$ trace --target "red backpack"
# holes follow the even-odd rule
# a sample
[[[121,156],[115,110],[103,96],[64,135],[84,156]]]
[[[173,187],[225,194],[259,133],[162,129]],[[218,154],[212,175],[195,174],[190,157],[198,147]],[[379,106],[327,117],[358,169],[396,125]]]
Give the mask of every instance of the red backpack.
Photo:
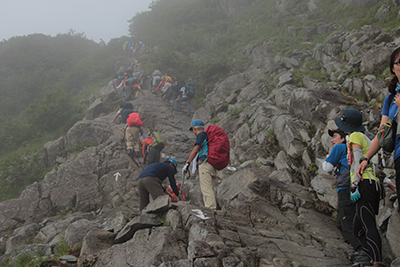
[[[229,163],[230,144],[229,139],[226,133],[218,126],[214,125],[211,125],[206,128],[206,132],[208,139],[208,158],[207,160],[215,169],[220,170],[224,169]]]
[[[127,123],[130,127],[134,126],[138,127],[143,126],[143,123],[140,118],[139,113],[130,113],[127,119]]]

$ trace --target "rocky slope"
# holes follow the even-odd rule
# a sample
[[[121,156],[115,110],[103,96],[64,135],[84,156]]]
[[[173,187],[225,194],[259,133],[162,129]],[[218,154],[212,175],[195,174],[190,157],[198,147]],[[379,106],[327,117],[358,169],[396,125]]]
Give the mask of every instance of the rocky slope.
[[[55,167],[40,184],[34,183],[22,192],[19,198],[0,203],[0,261],[7,260],[14,262],[21,255],[28,253],[36,255],[40,252],[51,258],[57,253],[57,244],[64,242],[72,246],[81,245],[78,266],[314,266],[350,266],[351,248],[345,243],[335,225],[336,194],[332,176],[325,173],[319,167],[330,147],[327,129],[334,127],[333,119],[347,107],[360,108],[366,119],[365,124],[370,132],[375,132],[380,119],[380,111],[376,107],[379,99],[383,99],[387,93],[385,82],[376,78],[388,64],[388,56],[400,43],[398,31],[388,34],[381,28],[365,26],[360,30],[350,32],[338,31],[328,36],[324,42],[309,50],[296,50],[289,54],[271,56],[268,50],[269,42],[246,47],[243,52],[254,62],[244,73],[238,73],[218,83],[209,91],[202,107],[190,118],[179,112],[175,112],[161,100],[148,92],[132,102],[144,120],[145,129],[157,129],[167,141],[163,154],[177,159],[181,168],[190,151],[195,138],[188,130],[191,120],[199,118],[208,123],[216,123],[227,132],[231,142],[231,164],[237,171],[224,170],[218,173],[217,198],[221,210],[213,212],[203,208],[197,179],[193,176],[185,182],[185,189],[191,201],[169,205],[167,198],[159,198],[146,214],[139,214],[136,178],[141,170],[131,161],[121,140],[123,126],[109,122],[115,114],[107,108],[107,103],[118,100],[120,95],[111,86],[106,86],[93,95],[85,120],[76,123],[65,136],[43,146],[47,165]],[[400,266],[399,230],[400,216],[395,210],[398,204],[387,200],[378,217],[378,224],[382,232],[385,263]],[[322,70],[331,78],[325,82],[304,77],[301,88],[294,84],[294,73],[303,71],[308,62],[322,62]],[[355,68],[371,75],[354,77],[350,75]]]

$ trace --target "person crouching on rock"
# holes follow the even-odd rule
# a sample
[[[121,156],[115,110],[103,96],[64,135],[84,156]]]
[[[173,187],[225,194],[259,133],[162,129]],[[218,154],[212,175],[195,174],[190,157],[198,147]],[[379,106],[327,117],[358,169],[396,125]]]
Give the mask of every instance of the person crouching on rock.
[[[139,192],[140,206],[140,210],[143,210],[149,203],[149,194],[154,201],[158,197],[164,195],[165,190],[162,185],[162,181],[163,182],[167,176],[172,189],[176,196],[179,196],[179,191],[176,185],[175,175],[177,172],[177,166],[178,164],[176,160],[172,158],[168,158],[165,162],[154,163],[145,168],[141,173],[138,178],[137,187]]]

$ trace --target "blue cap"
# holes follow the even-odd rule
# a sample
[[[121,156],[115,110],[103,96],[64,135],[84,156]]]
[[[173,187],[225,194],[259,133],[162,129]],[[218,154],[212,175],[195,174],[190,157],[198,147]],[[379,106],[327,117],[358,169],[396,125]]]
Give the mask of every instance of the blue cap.
[[[204,127],[204,122],[202,120],[198,119],[197,119],[193,121],[192,120],[191,127],[189,129],[191,132],[193,129],[193,127],[195,127],[199,126]]]

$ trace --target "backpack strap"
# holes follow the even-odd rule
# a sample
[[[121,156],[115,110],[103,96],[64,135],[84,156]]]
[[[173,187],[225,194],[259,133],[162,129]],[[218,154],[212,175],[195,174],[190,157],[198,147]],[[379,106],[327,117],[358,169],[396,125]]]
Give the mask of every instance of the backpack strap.
[[[345,169],[347,171],[349,171],[349,169],[347,169],[344,165],[339,162],[338,162],[337,166],[338,164],[340,168],[341,167]]]
[[[393,102],[395,95],[394,93],[390,95],[389,98],[389,109],[393,103]]]

